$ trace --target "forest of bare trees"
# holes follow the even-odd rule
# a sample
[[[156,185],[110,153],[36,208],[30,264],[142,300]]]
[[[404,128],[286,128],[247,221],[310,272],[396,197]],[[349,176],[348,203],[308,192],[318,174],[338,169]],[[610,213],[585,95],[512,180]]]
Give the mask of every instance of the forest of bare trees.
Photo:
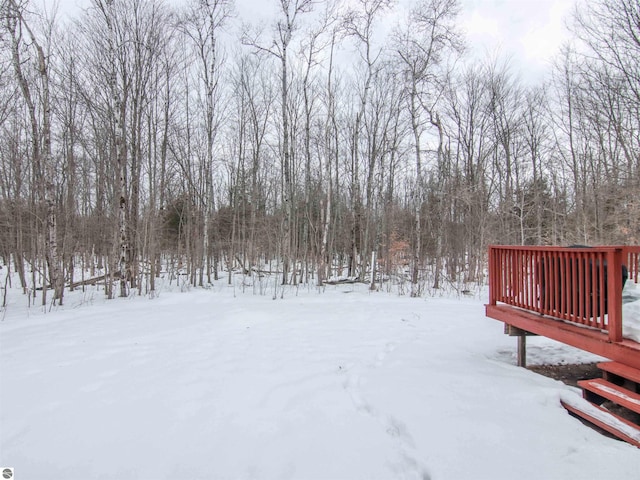
[[[639,0],[595,0],[583,3],[569,20],[574,38],[555,59],[550,75],[535,85],[516,76],[503,59],[468,59],[456,0],[416,0],[410,14],[394,26],[386,25],[395,6],[393,0],[270,0],[278,9],[273,25],[254,25],[236,17],[232,0],[94,0],[74,18],[66,21],[28,0],[0,0],[0,252],[3,284],[16,281],[35,301],[62,303],[65,290],[77,288],[87,279],[103,276],[107,297],[154,293],[156,276],[180,274],[193,286],[205,286],[224,276],[276,274],[281,284],[317,284],[342,278],[371,283],[372,289],[386,282],[403,285],[415,297],[439,288],[484,281],[488,244],[638,244],[640,229],[640,4]]]

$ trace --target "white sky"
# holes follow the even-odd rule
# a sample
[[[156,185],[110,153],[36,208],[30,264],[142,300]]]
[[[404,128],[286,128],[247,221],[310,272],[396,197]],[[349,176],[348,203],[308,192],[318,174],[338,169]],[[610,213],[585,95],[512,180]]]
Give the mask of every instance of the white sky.
[[[550,60],[559,50],[563,43],[569,39],[569,33],[566,27],[566,22],[578,0],[461,0],[462,6],[461,24],[467,33],[468,44],[473,53],[482,56],[486,53],[504,55],[510,57],[515,68],[522,71],[524,76],[541,74],[548,69]]]
[[[547,70],[551,59],[559,50],[560,46],[569,38],[565,22],[577,2],[587,0],[459,0],[461,4],[460,26],[467,32],[467,40],[471,55],[482,58],[489,56],[509,57],[514,71],[522,73],[523,78],[531,77],[536,78]],[[238,15],[244,21],[255,24],[268,24],[270,20],[270,11],[274,10],[277,0],[235,0]],[[90,0],[59,0],[61,13],[75,15],[80,7],[89,5]],[[400,7],[405,9],[414,4],[416,0],[397,0]],[[164,0],[168,3],[182,2],[184,0]],[[49,5],[54,0],[40,0]]]

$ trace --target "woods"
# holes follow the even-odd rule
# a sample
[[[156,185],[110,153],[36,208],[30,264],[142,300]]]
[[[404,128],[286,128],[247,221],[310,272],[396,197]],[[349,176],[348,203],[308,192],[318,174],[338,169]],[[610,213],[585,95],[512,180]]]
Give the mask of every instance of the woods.
[[[276,273],[282,284],[318,284],[343,278],[370,283],[373,289],[392,282],[414,297],[448,286],[463,289],[467,283],[484,281],[487,245],[493,243],[531,245],[639,243],[640,187],[640,1],[631,0],[585,2],[570,18],[574,39],[555,60],[550,76],[533,84],[515,75],[503,59],[477,59],[466,56],[457,0],[416,0],[407,16],[389,26],[389,16],[399,8],[393,1],[274,0],[274,24],[254,25],[236,16],[232,0],[93,0],[76,18],[66,21],[26,0],[0,0],[0,254],[4,266],[2,282],[17,281],[35,301],[63,303],[64,291],[83,282],[73,276],[79,266],[92,277],[105,275],[107,297],[154,293],[156,276],[163,270],[195,286],[204,286],[223,275]]]

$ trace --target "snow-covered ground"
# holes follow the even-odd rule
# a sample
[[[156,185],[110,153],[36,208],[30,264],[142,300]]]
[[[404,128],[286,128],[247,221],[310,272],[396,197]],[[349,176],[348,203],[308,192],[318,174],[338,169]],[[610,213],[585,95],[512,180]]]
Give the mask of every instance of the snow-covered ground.
[[[640,343],[640,286],[631,281],[627,281],[623,290],[623,335],[624,337]]]
[[[516,339],[503,335],[502,323],[484,317],[485,298],[415,298],[371,291],[360,285],[333,285],[320,292],[313,288],[287,289],[282,296],[257,295],[221,284],[185,292],[165,290],[154,300],[142,297],[104,301],[100,293],[69,293],[66,306],[46,313],[35,307],[27,311],[25,298],[13,293],[0,326],[0,467],[14,467],[16,480],[39,479],[411,479],[454,480],[627,479],[640,478],[640,451],[625,443],[602,436],[565,413],[559,398],[581,399],[578,390],[515,366]],[[566,363],[594,361],[593,356],[543,338],[528,338],[528,363]]]

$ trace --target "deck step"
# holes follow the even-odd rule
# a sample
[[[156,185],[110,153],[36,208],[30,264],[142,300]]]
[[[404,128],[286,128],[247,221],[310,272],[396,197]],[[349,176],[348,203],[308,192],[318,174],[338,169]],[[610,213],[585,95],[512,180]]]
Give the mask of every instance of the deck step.
[[[607,381],[603,379],[594,379],[592,380],[586,380],[578,381],[578,384],[583,390],[591,392],[598,396],[611,401],[632,411],[640,414],[640,394],[631,391]]]
[[[617,376],[634,382],[640,384],[640,370],[621,363],[611,361],[613,362],[602,362],[597,364],[597,367],[605,372],[610,373]]]
[[[573,414],[606,431],[618,438],[640,448],[640,427],[618,416],[599,406],[595,405],[577,397],[575,399],[567,397],[561,400],[563,407]]]

